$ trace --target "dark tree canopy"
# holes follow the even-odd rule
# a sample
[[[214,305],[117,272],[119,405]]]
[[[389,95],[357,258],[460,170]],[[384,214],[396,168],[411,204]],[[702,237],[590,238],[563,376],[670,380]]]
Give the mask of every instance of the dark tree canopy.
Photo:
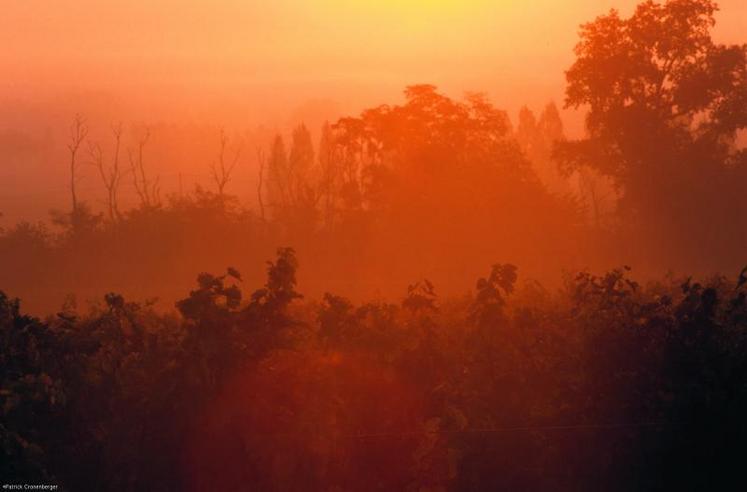
[[[590,138],[561,147],[560,162],[570,170],[583,165],[591,165],[615,179],[624,190],[634,187],[641,168],[650,168],[666,158],[661,152],[662,147],[697,153],[704,158],[719,159],[731,154],[736,131],[747,126],[747,47],[743,45],[723,45],[714,43],[711,36],[717,4],[710,0],[669,0],[662,4],[649,0],[639,5],[630,19],[622,19],[616,10],[582,27],[576,51],[577,60],[567,73],[568,83],[566,105],[572,107],[588,107],[587,127]]]
[[[710,0],[670,0],[660,3],[649,0],[639,5],[631,17],[624,20],[615,10],[582,27],[574,64],[567,72],[566,106],[588,109],[586,139],[558,143],[554,154],[558,164],[566,174],[589,168],[612,180],[618,191],[617,213],[622,230],[634,235],[630,242],[647,242],[655,262],[667,261],[671,249],[680,248],[683,253],[678,268],[700,264],[704,258],[728,258],[747,246],[747,216],[745,212],[743,183],[747,181],[747,151],[738,147],[738,131],[747,127],[747,45],[717,45],[711,36],[717,4]]]

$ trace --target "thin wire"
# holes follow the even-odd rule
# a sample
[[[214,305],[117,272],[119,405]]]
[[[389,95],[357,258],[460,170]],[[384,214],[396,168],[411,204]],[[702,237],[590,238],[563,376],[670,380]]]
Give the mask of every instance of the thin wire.
[[[368,438],[385,437],[397,435],[407,436],[416,435],[483,434],[499,433],[523,431],[551,431],[601,429],[632,428],[661,427],[675,425],[680,425],[675,423],[655,422],[646,423],[608,424],[586,424],[564,425],[538,426],[520,426],[488,428],[468,429],[448,431],[413,431],[402,433],[382,433],[349,435],[353,438]]]
[[[460,430],[416,431],[348,434],[333,436],[337,439],[366,439],[400,437],[408,437],[430,435],[459,435],[482,434],[492,434],[512,432],[539,431],[566,431],[599,429],[646,428],[677,426],[684,424],[671,422],[644,422],[642,423],[583,424],[563,425],[531,426],[532,425],[519,426],[465,429]],[[266,437],[298,437],[307,436],[315,432],[310,431],[306,433],[262,433],[254,434]]]

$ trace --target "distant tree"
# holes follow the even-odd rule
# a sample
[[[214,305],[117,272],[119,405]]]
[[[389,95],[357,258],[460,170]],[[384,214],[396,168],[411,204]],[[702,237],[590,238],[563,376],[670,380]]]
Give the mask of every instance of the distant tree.
[[[570,192],[568,180],[561,175],[556,164],[552,159],[552,153],[555,145],[565,140],[564,127],[560,114],[556,105],[551,102],[546,105],[538,120],[532,111],[525,106],[520,110],[518,124],[515,132],[517,140],[528,159],[532,162],[538,175],[545,185],[553,192]]]
[[[505,313],[505,308],[507,301],[507,297],[513,293],[515,283],[517,279],[517,267],[510,264],[497,264],[492,267],[490,275],[485,278],[480,278],[477,283],[477,293],[475,301],[472,307],[471,319],[479,327],[494,329],[506,320]]]
[[[211,163],[210,169],[212,178],[216,186],[217,192],[221,198],[225,196],[225,188],[230,181],[233,172],[240,158],[242,148],[241,144],[237,145],[231,157],[226,155],[229,143],[229,139],[225,132],[225,130],[221,129],[220,136],[219,150],[217,160]]]
[[[311,172],[314,161],[314,149],[310,133],[304,124],[300,124],[293,130],[292,139],[292,143],[289,155],[289,162],[295,182],[296,194],[300,196],[303,192],[302,189],[305,184],[304,180],[308,178]]]
[[[137,138],[135,150],[128,149],[128,154],[131,172],[133,176],[133,183],[140,200],[140,207],[145,210],[156,208],[160,207],[161,202],[160,195],[160,177],[154,179],[148,175],[144,161],[144,148],[150,138],[150,131],[147,127],[144,132]]]
[[[535,153],[535,149],[539,144],[538,139],[539,141],[538,125],[536,117],[533,111],[526,106],[524,106],[520,109],[516,131],[516,136],[519,143],[524,151],[530,158]]]
[[[107,193],[107,208],[109,221],[113,223],[121,219],[121,214],[119,208],[119,187],[124,174],[120,168],[119,161],[122,132],[122,124],[118,123],[112,126],[112,132],[114,139],[114,151],[111,163],[107,166],[104,162],[104,156],[100,144],[89,142],[89,153],[94,165],[97,169],[101,178]]]
[[[614,192],[608,178],[600,175],[598,171],[587,167],[573,171],[576,186],[572,188],[570,177],[561,172],[553,156],[556,147],[566,141],[563,122],[557,106],[551,102],[545,106],[539,118],[526,106],[521,108],[516,131],[516,138],[524,153],[534,166],[537,174],[550,191],[557,193],[573,193],[593,225],[599,230],[610,210],[610,198],[614,198]]]
[[[441,94],[431,85],[409,86],[405,91],[406,103],[400,106],[382,106],[364,111],[360,118],[343,118],[334,126],[335,138],[335,158],[339,166],[341,207],[350,215],[363,210],[382,210],[390,206],[405,207],[405,202],[409,202],[409,211],[414,209],[416,199],[428,197],[446,207],[460,206],[455,189],[448,190],[450,184],[463,183],[482,172],[503,170],[508,174],[521,175],[532,174],[509,133],[510,123],[506,113],[492,106],[483,94],[470,94],[464,102],[455,101]],[[425,182],[439,187],[424,193],[419,189]],[[461,175],[460,179],[449,184],[449,176]],[[395,182],[404,188],[397,190],[392,186]],[[389,201],[395,198],[404,202],[395,204]]]
[[[304,230],[313,229],[316,222],[316,209],[319,197],[314,157],[314,150],[309,131],[304,125],[300,125],[293,130],[290,150],[287,154],[283,139],[278,135],[273,142],[270,153],[268,164],[268,189],[271,203],[276,219],[291,230]]]
[[[565,139],[564,125],[559,111],[557,105],[553,102],[549,102],[544,108],[540,116],[538,124],[539,129],[544,137],[545,141],[552,145]]]
[[[270,201],[270,205],[276,218],[291,206],[291,193],[289,189],[289,167],[288,158],[283,140],[280,135],[276,135],[272,142],[270,149],[269,158],[267,163],[268,179],[268,193]]]
[[[437,311],[436,301],[437,297],[433,284],[428,279],[424,279],[408,286],[406,298],[402,302],[403,307],[413,312],[424,311]]]
[[[317,220],[316,209],[320,195],[319,191],[317,171],[315,164],[314,148],[309,130],[302,123],[293,130],[291,146],[289,156],[289,186],[293,210],[293,220],[297,225],[314,226]]]
[[[70,137],[68,145],[68,149],[70,153],[70,189],[72,202],[71,217],[71,223],[75,226],[79,212],[79,200],[76,191],[77,181],[79,177],[77,173],[79,164],[77,160],[78,154],[80,147],[85,140],[88,134],[88,127],[82,115],[76,114],[70,126]]]
[[[380,237],[393,237],[404,246],[394,254],[414,254],[410,264],[438,265],[440,252],[461,250],[485,251],[486,240],[500,249],[532,237],[555,235],[554,230],[575,219],[570,201],[562,196],[553,196],[542,184],[516,139],[506,112],[495,107],[484,94],[469,94],[462,100],[455,100],[441,93],[433,85],[419,85],[406,88],[404,104],[384,105],[366,110],[358,118],[343,118],[333,125],[333,162],[334,190],[332,204],[338,229],[353,237],[365,237],[366,231],[380,231]],[[487,240],[484,234],[474,234],[478,231],[501,231],[501,240]],[[421,242],[441,245],[437,247],[411,248]]]
[[[264,149],[258,147],[256,152],[257,158],[258,170],[257,193],[257,199],[260,212],[260,217],[263,223],[266,222],[266,217],[264,201],[265,176],[265,172],[267,161]]]
[[[321,130],[321,134],[318,149],[318,162],[320,170],[320,184],[319,188],[320,198],[322,205],[322,216],[325,227],[331,228],[334,218],[334,201],[337,177],[334,154],[334,138],[331,126],[328,122],[325,122]]]

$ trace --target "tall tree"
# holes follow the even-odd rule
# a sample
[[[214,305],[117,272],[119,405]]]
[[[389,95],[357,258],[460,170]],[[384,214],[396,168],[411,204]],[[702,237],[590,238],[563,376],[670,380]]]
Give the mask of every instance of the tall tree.
[[[210,167],[211,175],[216,186],[218,195],[222,200],[225,196],[225,188],[230,181],[233,173],[241,155],[242,146],[239,142],[231,156],[228,155],[229,138],[226,134],[225,130],[221,129],[220,136],[219,150],[217,160],[212,162]]]
[[[736,132],[747,125],[747,46],[714,44],[710,34],[717,6],[712,0],[670,0],[660,3],[649,0],[639,5],[630,19],[624,19],[614,10],[581,28],[581,39],[576,48],[576,61],[567,73],[566,105],[573,108],[588,107],[586,123],[588,138],[562,145],[557,155],[567,171],[589,165],[611,177],[625,193],[637,193],[654,175],[654,167],[669,172],[668,166],[677,168],[684,157],[696,155],[704,160],[725,160],[729,157]]]
[[[107,208],[109,220],[112,223],[117,221],[121,218],[121,214],[119,210],[119,188],[123,174],[120,168],[119,163],[122,131],[122,123],[117,123],[112,126],[112,132],[114,139],[114,148],[112,160],[109,165],[105,164],[104,160],[104,155],[100,144],[91,142],[89,145],[89,153],[95,166],[99,172],[101,178],[107,193]]]
[[[160,179],[158,175],[155,179],[148,175],[144,161],[144,152],[145,146],[150,138],[150,131],[147,127],[144,132],[137,138],[136,145],[136,150],[128,149],[128,153],[131,172],[133,176],[133,183],[140,200],[140,207],[143,209],[150,209],[160,207]]]
[[[70,153],[70,187],[72,203],[72,216],[74,221],[78,214],[79,204],[76,188],[78,177],[77,172],[79,164],[77,160],[79,149],[88,134],[88,127],[82,115],[76,113],[70,127],[70,137],[68,145],[68,149]]]
[[[305,183],[303,182],[310,177],[311,169],[314,163],[314,149],[310,133],[305,125],[301,124],[293,130],[292,139],[292,143],[289,156],[289,163],[296,182],[294,187],[298,188],[297,193],[301,193],[300,189]]]
[[[318,147],[318,162],[320,170],[320,195],[323,209],[322,214],[325,227],[330,228],[334,220],[334,205],[336,178],[337,168],[336,170],[334,155],[334,139],[331,125],[326,121],[321,130],[321,134]]]
[[[314,149],[310,133],[305,124],[301,124],[294,129],[292,136],[292,143],[289,155],[289,187],[291,194],[294,220],[300,225],[313,226],[316,219],[316,209],[319,197],[318,188],[317,170],[314,165]]]
[[[270,205],[276,218],[284,213],[291,203],[288,179],[289,171],[288,157],[282,136],[276,135],[272,142],[270,149],[269,158],[267,164],[268,178],[267,183]]]
[[[526,106],[520,110],[518,124],[516,130],[516,138],[526,156],[532,163],[538,176],[550,191],[561,193],[570,192],[569,182],[559,172],[556,164],[552,159],[552,154],[555,144],[565,139],[563,122],[557,107],[553,102],[547,104],[541,113],[539,118]]]
[[[657,265],[667,263],[668,268],[692,267],[703,262],[705,244],[710,250],[709,255],[723,259],[722,268],[735,268],[733,260],[747,245],[747,238],[732,232],[747,227],[747,216],[743,204],[743,183],[747,178],[747,153],[736,148],[735,141],[738,131],[747,127],[747,46],[716,44],[711,37],[717,6],[713,0],[669,0],[663,3],[649,0],[640,4],[630,18],[624,19],[615,10],[582,27],[575,62],[567,73],[566,106],[573,108],[587,108],[585,139],[560,143],[554,154],[566,174],[587,167],[611,179],[617,189],[617,211],[627,229],[648,242],[650,252],[658,251]],[[682,253],[675,258],[671,252],[675,249]],[[704,244],[692,238],[705,238]]]
[[[266,218],[264,201],[265,173],[267,159],[263,148],[258,147],[256,152],[257,158],[258,170],[257,193],[257,197],[261,220],[264,224],[266,222]]]

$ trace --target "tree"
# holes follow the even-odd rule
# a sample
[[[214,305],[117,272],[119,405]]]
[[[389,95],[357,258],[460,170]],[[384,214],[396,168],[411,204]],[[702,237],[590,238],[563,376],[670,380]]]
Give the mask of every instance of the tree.
[[[565,140],[564,127],[560,114],[556,105],[551,102],[546,105],[538,120],[530,109],[525,106],[520,110],[518,123],[516,131],[516,137],[524,153],[532,163],[539,177],[551,192],[570,192],[568,181],[558,171],[556,163],[552,159],[552,152],[555,145]]]
[[[122,124],[118,123],[112,126],[112,133],[115,141],[114,152],[110,166],[105,165],[103,154],[101,147],[98,143],[89,142],[89,153],[95,166],[99,172],[101,178],[107,193],[107,209],[110,222],[118,221],[121,217],[118,204],[118,198],[119,188],[123,174],[119,166],[119,161],[122,131]]]
[[[220,140],[218,156],[217,160],[211,163],[210,169],[212,178],[216,185],[217,191],[220,198],[224,198],[225,194],[225,187],[229,182],[241,155],[242,146],[238,145],[230,159],[226,154],[229,141],[228,137],[223,129],[221,129],[220,136]]]
[[[735,240],[733,230],[747,227],[747,216],[743,203],[743,183],[747,178],[747,154],[735,146],[737,132],[747,126],[747,46],[715,44],[711,37],[717,5],[711,0],[671,0],[661,3],[650,0],[640,4],[630,18],[624,20],[615,10],[582,27],[574,64],[567,72],[566,107],[589,109],[586,119],[587,138],[559,143],[555,155],[561,169],[568,174],[587,167],[612,180],[618,196],[617,211],[625,229],[648,244],[647,257],[668,268],[693,268],[707,257],[719,258],[719,268],[734,268],[746,245],[745,238]],[[704,255],[703,245],[692,238],[707,238],[709,253]]]
[[[549,102],[544,108],[540,116],[538,125],[541,133],[544,137],[545,141],[550,143],[550,147],[555,143],[565,139],[564,126],[560,113],[557,106],[554,102]]]
[[[246,312],[250,314],[260,312],[265,320],[284,321],[280,323],[270,323],[279,327],[287,322],[285,310],[292,301],[304,297],[296,291],[296,274],[299,264],[293,248],[287,247],[277,248],[277,258],[275,262],[267,261],[267,281],[264,288],[258,290],[253,293],[250,304],[246,307]]]
[[[258,204],[260,212],[260,216],[263,223],[266,223],[265,207],[264,202],[264,177],[266,165],[266,158],[264,150],[260,147],[256,150],[258,169],[257,196]]]
[[[317,219],[316,214],[316,209],[320,195],[318,189],[316,170],[314,166],[314,149],[310,133],[304,124],[300,124],[293,131],[289,159],[288,188],[290,192],[292,211],[292,219],[297,227],[301,226],[305,228],[313,227]]]
[[[84,119],[80,114],[76,114],[73,119],[70,129],[70,139],[68,145],[68,149],[70,153],[70,187],[72,203],[72,212],[71,210],[72,223],[75,225],[79,210],[79,203],[76,191],[76,186],[78,178],[77,173],[78,167],[77,156],[81,145],[88,135],[88,128]]]
[[[517,279],[517,267],[510,264],[497,264],[492,267],[490,275],[486,278],[480,278],[476,284],[477,294],[470,315],[473,322],[480,327],[494,329],[505,320],[504,311],[507,297],[514,291],[514,285]]]
[[[283,140],[280,135],[276,135],[271,145],[268,163],[268,192],[270,201],[270,205],[273,209],[276,218],[284,212],[290,205],[290,191],[288,188],[288,181],[289,167],[287,154]]]
[[[467,94],[463,100],[453,99],[441,93],[432,84],[407,87],[402,104],[378,106],[364,111],[358,118],[343,118],[334,125],[334,163],[337,179],[334,204],[339,230],[353,238],[365,238],[369,230],[372,236],[390,237],[403,246],[388,256],[389,264],[398,261],[414,268],[407,276],[428,276],[437,280],[429,271],[443,268],[446,251],[459,251],[477,266],[497,254],[505,254],[517,261],[517,250],[523,255],[531,248],[550,243],[561,244],[566,240],[556,232],[563,228],[566,237],[575,213],[569,200],[551,194],[541,183],[517,141],[507,114],[493,105],[485,94]],[[505,251],[487,253],[487,244]],[[533,241],[529,237],[554,238]]]
[[[587,106],[589,111],[586,121],[589,138],[561,145],[557,154],[561,164],[568,172],[583,166],[591,166],[613,179],[622,191],[629,194],[641,193],[644,181],[655,176],[655,167],[664,168],[666,174],[692,152],[704,160],[727,160],[737,131],[747,125],[747,46],[714,44],[710,34],[717,6],[712,0],[669,0],[662,4],[650,0],[639,5],[632,17],[623,20],[615,10],[582,27],[581,40],[575,49],[577,60],[567,72],[566,106],[576,108]]]
[[[160,180],[158,176],[154,179],[148,176],[144,162],[144,149],[150,137],[150,130],[146,128],[142,135],[137,139],[136,146],[136,150],[128,149],[128,153],[133,181],[134,186],[140,200],[140,205],[142,209],[146,209],[158,208],[160,205]]]
[[[321,134],[318,149],[318,162],[320,170],[320,178],[321,182],[319,191],[323,209],[322,213],[324,226],[330,229],[334,220],[334,200],[337,177],[334,155],[334,139],[331,125],[326,121],[321,130]]]
[[[535,149],[539,146],[538,122],[534,112],[526,106],[524,106],[520,109],[516,131],[516,137],[523,150],[530,159],[536,151]]]
[[[403,307],[413,312],[424,311],[437,311],[437,304],[436,306],[437,296],[433,284],[427,279],[422,280],[408,286],[406,298],[402,302]]]
[[[314,150],[309,131],[304,125],[300,125],[293,130],[290,152],[287,152],[282,136],[277,135],[272,143],[267,164],[268,169],[267,184],[270,203],[274,214],[274,218],[287,227],[290,231],[308,231],[316,226],[316,209],[320,196],[319,187],[316,181],[314,161]]]
[[[79,169],[79,153],[81,146],[88,136],[89,130],[84,117],[76,113],[70,126],[70,136],[67,147],[70,154],[70,162],[69,167],[70,175],[71,211],[67,213],[56,210],[51,210],[52,222],[56,225],[62,227],[69,236],[77,241],[81,238],[84,233],[89,233],[100,223],[100,216],[93,213],[87,203],[80,200],[77,191],[77,184],[80,177],[78,173]]]
[[[305,182],[308,178],[314,163],[314,150],[310,133],[303,123],[293,130],[292,139],[292,143],[289,156],[289,162],[292,174],[295,182],[296,194],[300,195],[304,193],[303,189]]]

